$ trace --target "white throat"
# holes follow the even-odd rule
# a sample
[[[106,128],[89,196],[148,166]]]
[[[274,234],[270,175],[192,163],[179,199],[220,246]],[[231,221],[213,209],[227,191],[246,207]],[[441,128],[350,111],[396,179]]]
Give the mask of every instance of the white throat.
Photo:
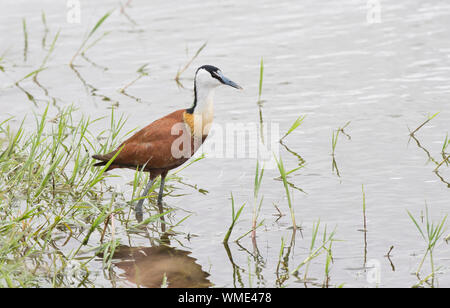
[[[197,88],[197,98],[196,107],[194,111],[195,114],[205,114],[212,113],[213,111],[214,96],[215,92],[215,88],[205,89]]]
[[[211,77],[210,73],[200,69],[196,76],[196,105],[194,110],[194,114],[197,119],[196,121],[201,120],[202,125],[202,131],[207,134],[211,125],[213,121],[214,113],[214,96],[216,87],[221,85],[219,81]]]
[[[208,134],[213,121],[214,115],[214,95],[215,89],[210,89],[207,91],[201,90],[197,89],[197,100],[196,107],[194,110],[194,114],[195,122],[201,127],[202,135],[206,135]]]

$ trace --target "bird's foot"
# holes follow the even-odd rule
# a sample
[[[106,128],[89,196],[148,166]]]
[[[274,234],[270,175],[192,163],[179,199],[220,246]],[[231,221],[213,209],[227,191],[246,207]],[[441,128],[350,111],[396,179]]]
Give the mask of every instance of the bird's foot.
[[[139,223],[143,221],[143,210],[142,206],[143,202],[141,202],[143,199],[138,202],[138,203],[135,207],[135,213],[136,219]]]

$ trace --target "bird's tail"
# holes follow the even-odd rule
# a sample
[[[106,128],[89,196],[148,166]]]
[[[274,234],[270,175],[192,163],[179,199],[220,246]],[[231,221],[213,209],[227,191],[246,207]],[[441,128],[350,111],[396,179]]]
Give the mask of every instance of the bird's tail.
[[[97,166],[95,167],[101,166],[105,166],[107,163],[108,162],[107,158],[105,162],[105,157],[103,155],[95,154],[97,155],[93,155],[92,158],[99,160],[101,161],[96,163],[92,166]]]
[[[106,162],[97,162],[99,163],[95,163],[93,166],[97,167],[104,166],[108,163]]]

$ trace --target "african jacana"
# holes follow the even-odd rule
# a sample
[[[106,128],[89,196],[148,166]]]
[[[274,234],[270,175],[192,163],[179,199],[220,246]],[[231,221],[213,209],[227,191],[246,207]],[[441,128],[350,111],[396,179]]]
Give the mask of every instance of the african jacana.
[[[141,169],[150,173],[150,179],[141,198],[135,208],[137,221],[142,221],[143,212],[142,207],[144,200],[147,196],[156,178],[161,174],[161,183],[157,201],[158,207],[161,214],[163,213],[162,201],[165,179],[169,170],[179,167],[191,157],[207,137],[213,118],[213,102],[214,90],[221,85],[227,85],[239,89],[243,89],[238,85],[224,76],[219,68],[209,65],[204,65],[197,69],[194,81],[194,101],[192,107],[175,111],[149,124],[124,142],[115,151],[102,155],[96,155],[92,157],[100,161],[93,166],[104,166],[120,151],[107,170],[122,168]]]

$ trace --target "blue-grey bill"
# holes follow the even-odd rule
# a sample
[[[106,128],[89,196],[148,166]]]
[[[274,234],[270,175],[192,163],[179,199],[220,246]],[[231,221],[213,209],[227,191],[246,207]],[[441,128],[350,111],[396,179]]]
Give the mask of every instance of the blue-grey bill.
[[[222,82],[224,84],[228,85],[237,89],[243,89],[243,88],[223,75],[223,74],[220,73],[219,75]]]

